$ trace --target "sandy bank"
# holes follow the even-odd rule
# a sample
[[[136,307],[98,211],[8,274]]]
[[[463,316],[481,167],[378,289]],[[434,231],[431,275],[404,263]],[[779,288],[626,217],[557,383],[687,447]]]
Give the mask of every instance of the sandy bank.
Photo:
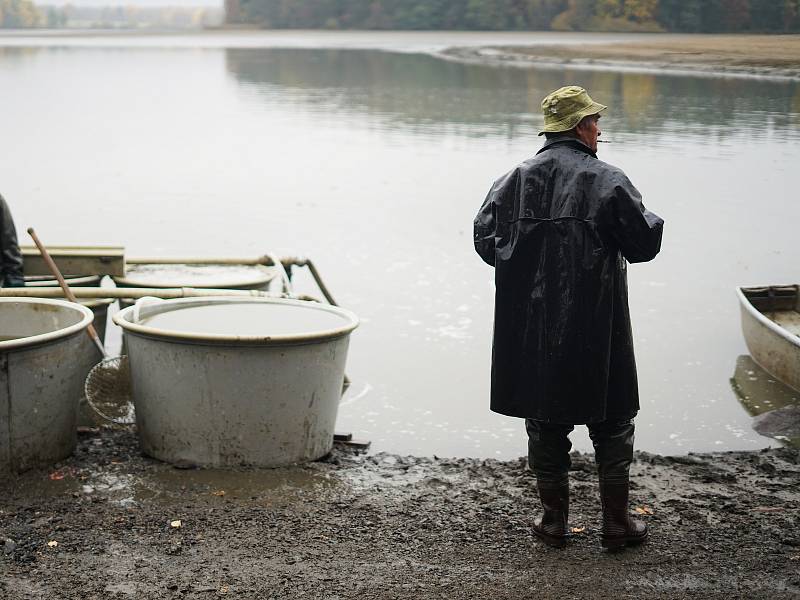
[[[785,598],[800,595],[800,538],[796,526],[800,510],[800,452],[786,448],[752,453],[703,454],[671,458],[641,453],[633,467],[633,506],[649,524],[654,536],[644,547],[612,555],[599,552],[597,485],[591,455],[573,457],[572,539],[564,551],[541,546],[529,531],[538,507],[525,461],[417,458],[387,455],[359,456],[337,452],[327,461],[290,469],[232,472],[178,470],[141,456],[132,433],[103,431],[81,437],[76,455],[58,467],[0,481],[0,597],[11,600],[25,598],[207,598],[211,597],[364,599],[373,598],[730,598]]]
[[[616,69],[685,73],[698,73],[734,76],[800,79],[800,35],[691,35],[662,37],[654,34],[651,41],[636,41],[613,44],[595,43],[560,45],[538,45],[518,47],[451,48],[443,53],[445,57],[461,61],[522,66],[541,65],[558,66],[563,65],[599,69]]]

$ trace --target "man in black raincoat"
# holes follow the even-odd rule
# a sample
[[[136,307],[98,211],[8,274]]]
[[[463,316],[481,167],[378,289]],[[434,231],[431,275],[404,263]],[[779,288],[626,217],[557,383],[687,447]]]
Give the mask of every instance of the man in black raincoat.
[[[24,286],[23,265],[23,259],[18,244],[15,226],[10,210],[4,198],[0,194],[0,287],[19,287]]]
[[[495,267],[496,294],[492,367],[491,410],[505,415],[525,418],[529,441],[529,458],[544,511],[533,532],[548,545],[564,547],[568,531],[570,444],[568,435],[577,424],[587,424],[595,450],[603,511],[602,546],[612,550],[643,541],[648,533],[645,525],[629,517],[628,474],[633,452],[634,418],[640,407],[627,295],[626,264],[652,260],[660,250],[663,220],[643,207],[640,194],[621,170],[597,159],[598,119],[606,106],[594,102],[583,88],[568,85],[547,96],[542,102],[547,140],[540,151],[495,182],[474,222],[474,248],[485,262]]]

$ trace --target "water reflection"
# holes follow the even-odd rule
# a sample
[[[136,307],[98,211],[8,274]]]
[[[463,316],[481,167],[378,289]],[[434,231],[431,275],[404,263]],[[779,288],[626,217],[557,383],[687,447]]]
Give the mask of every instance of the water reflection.
[[[5,70],[17,69],[21,69],[32,63],[40,54],[44,49],[37,47],[5,47],[0,44],[0,63]]]
[[[749,355],[742,355],[737,358],[734,374],[730,381],[731,386],[739,401],[751,416],[756,417],[753,422],[754,429],[763,435],[780,440],[796,447],[800,447],[800,393],[777,380],[753,361]]]
[[[370,51],[314,50],[252,50],[230,49],[226,51],[227,68],[239,82],[254,89],[268,101],[287,100],[304,103],[326,114],[334,111],[337,118],[348,115],[361,119],[364,115],[379,118],[385,128],[419,129],[432,127],[441,129],[454,124],[461,133],[476,135],[487,133],[512,137],[521,132],[531,133],[530,114],[532,109],[526,91],[529,84],[520,72],[454,64],[425,55],[412,55]],[[501,99],[498,90],[506,90]]]
[[[768,135],[786,139],[797,136],[799,83],[740,79],[683,77],[561,69],[533,69],[503,68],[447,62],[428,55],[337,49],[227,49],[226,67],[241,85],[256,91],[268,102],[302,102],[323,112],[378,119],[384,128],[413,129],[453,126],[464,135],[495,135],[511,137],[534,134],[540,126],[539,105],[541,98],[553,89],[569,83],[579,82],[612,107],[607,120],[613,120],[617,130],[635,134],[673,131],[685,136],[709,136],[722,140],[747,128],[756,137]]]

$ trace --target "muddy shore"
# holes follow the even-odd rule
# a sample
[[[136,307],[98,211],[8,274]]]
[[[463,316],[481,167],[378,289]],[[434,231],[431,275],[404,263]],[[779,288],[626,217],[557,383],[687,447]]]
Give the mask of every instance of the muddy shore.
[[[529,528],[537,510],[533,478],[522,459],[515,461],[429,458],[358,454],[340,448],[324,461],[287,469],[227,472],[177,469],[140,455],[134,433],[102,430],[81,434],[75,455],[55,467],[0,480],[0,597],[11,600],[33,598],[211,598],[215,597],[357,599],[380,598],[731,598],[800,598],[800,451],[789,448],[670,457],[639,453],[632,470],[632,506],[651,527],[652,539],[642,547],[613,555],[599,550],[597,485],[592,455],[573,455],[571,539],[564,551],[539,544]]]
[[[563,66],[607,70],[656,71],[663,73],[688,73],[711,74],[744,77],[761,77],[800,80],[800,35],[671,35],[666,38],[654,33],[651,41],[636,41],[613,44],[594,43],[537,45],[514,47],[451,48],[441,53],[445,58],[466,62],[501,65],[525,66]]]

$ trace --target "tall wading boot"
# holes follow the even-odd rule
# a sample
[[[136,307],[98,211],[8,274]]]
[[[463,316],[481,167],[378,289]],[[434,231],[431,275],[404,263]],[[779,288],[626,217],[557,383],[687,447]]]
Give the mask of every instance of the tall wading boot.
[[[533,531],[538,538],[551,547],[562,548],[566,545],[568,530],[569,500],[569,482],[547,482],[537,481],[537,487],[543,509],[543,513],[540,519],[533,524]]]
[[[616,550],[643,542],[648,536],[648,528],[644,523],[633,519],[629,513],[629,471],[633,456],[634,437],[635,427],[632,419],[620,421],[609,421],[589,425],[589,433],[595,449],[595,456],[598,469],[603,520],[601,534],[601,547],[608,550]]]
[[[533,532],[541,540],[550,546],[560,548],[566,545],[569,505],[569,489],[568,476],[570,465],[569,453],[571,446],[568,436],[573,429],[573,425],[552,424],[526,418],[526,428],[529,439],[529,464],[536,476],[538,493],[544,511],[540,519],[534,522]]]
[[[633,519],[629,512],[629,482],[605,482],[600,480],[600,492],[603,515],[601,538],[601,548],[611,551],[623,549],[624,547],[638,545],[647,539],[649,532],[647,525],[641,521]]]

